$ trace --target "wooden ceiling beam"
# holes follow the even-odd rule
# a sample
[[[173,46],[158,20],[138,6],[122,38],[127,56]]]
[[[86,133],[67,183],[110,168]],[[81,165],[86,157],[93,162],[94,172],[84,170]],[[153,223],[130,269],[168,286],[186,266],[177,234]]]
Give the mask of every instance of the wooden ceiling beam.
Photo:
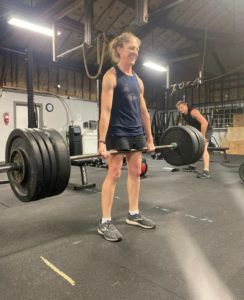
[[[190,36],[194,39],[195,38],[203,38],[205,33],[205,29],[188,27],[179,25],[168,20],[164,21],[165,26],[170,29],[184,35]],[[222,32],[218,32],[210,30],[207,30],[207,39],[229,39],[231,35]]]
[[[71,13],[71,12],[75,10],[82,5],[82,4],[81,0],[75,0],[71,2],[61,10],[54,15],[55,20],[59,20]]]
[[[41,12],[41,16],[44,17],[49,17],[55,15],[56,12],[62,10],[67,4],[67,0],[60,0],[56,1],[49,6]]]
[[[82,35],[83,37],[84,33],[84,25],[81,23],[73,20],[66,16],[66,17],[63,18],[59,20],[58,21],[57,23],[62,27],[74,32],[75,32]]]
[[[56,20],[62,19],[62,18],[66,16],[79,7],[83,5],[83,1],[81,0],[73,0],[68,2],[63,0],[60,0],[54,3],[54,4],[47,9],[42,11],[41,15],[45,17],[51,17]]]

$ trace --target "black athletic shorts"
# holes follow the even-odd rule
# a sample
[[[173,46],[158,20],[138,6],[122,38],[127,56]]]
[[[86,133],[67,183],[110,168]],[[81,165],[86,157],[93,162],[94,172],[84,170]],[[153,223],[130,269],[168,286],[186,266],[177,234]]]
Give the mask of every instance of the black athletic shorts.
[[[111,149],[123,151],[128,151],[132,149],[141,149],[146,146],[146,139],[144,135],[139,135],[137,136],[115,137],[106,139],[106,146],[107,150],[113,150]]]

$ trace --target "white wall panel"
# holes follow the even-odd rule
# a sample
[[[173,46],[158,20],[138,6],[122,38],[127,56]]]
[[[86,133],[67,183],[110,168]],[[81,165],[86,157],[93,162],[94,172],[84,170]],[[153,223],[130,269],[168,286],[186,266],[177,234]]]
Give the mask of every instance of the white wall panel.
[[[83,131],[83,122],[91,120],[98,121],[98,106],[96,102],[91,102],[78,99],[65,99],[54,97],[47,95],[35,95],[34,100],[36,104],[38,104],[39,108],[40,124],[43,124],[43,127],[53,128],[59,131],[66,140],[66,133],[70,124],[80,125]],[[7,90],[0,90],[0,161],[5,161],[5,147],[7,139],[10,133],[16,127],[16,123],[20,127],[26,127],[27,121],[27,109],[24,105],[25,102],[27,106],[27,97],[26,93],[19,93]],[[8,112],[10,116],[10,121],[8,125],[5,125],[3,118],[4,112]],[[54,109],[51,113],[46,110],[46,103],[51,103]],[[16,111],[15,106],[19,108]],[[14,112],[17,111],[17,114]]]

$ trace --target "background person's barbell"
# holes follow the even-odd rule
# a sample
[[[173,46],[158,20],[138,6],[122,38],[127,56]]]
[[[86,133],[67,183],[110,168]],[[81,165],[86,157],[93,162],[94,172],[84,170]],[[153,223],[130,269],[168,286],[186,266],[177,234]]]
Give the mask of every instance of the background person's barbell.
[[[7,140],[5,156],[6,163],[0,166],[0,172],[7,172],[11,188],[18,199],[24,202],[27,202],[53,196],[62,193],[67,186],[69,181],[71,168],[71,160],[81,160],[99,156],[98,153],[73,156],[70,157],[67,145],[60,133],[53,129],[14,129]],[[189,126],[177,126],[169,128],[165,131],[160,140],[160,146],[156,146],[156,151],[161,153],[166,162],[175,166],[180,166],[194,163],[202,157],[204,150],[204,139],[200,132],[194,128]],[[113,155],[124,153],[119,151],[111,151]],[[143,152],[148,151],[144,147]],[[139,151],[135,149],[130,151]]]

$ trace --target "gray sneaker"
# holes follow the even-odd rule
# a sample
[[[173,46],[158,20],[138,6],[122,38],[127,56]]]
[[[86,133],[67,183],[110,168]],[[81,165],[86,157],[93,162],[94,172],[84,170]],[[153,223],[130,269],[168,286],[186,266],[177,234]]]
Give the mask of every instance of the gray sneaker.
[[[209,171],[204,170],[203,172],[198,174],[196,177],[202,179],[206,178],[210,178],[211,176],[209,172]]]
[[[126,221],[127,224],[139,226],[143,228],[150,229],[152,229],[156,227],[156,225],[152,220],[147,218],[140,213],[138,214],[132,215],[131,216],[129,212]]]
[[[117,242],[122,240],[122,236],[115,226],[112,223],[112,221],[108,221],[104,223],[101,223],[101,221],[99,222],[98,233],[102,235],[103,235],[106,240],[113,242]]]

